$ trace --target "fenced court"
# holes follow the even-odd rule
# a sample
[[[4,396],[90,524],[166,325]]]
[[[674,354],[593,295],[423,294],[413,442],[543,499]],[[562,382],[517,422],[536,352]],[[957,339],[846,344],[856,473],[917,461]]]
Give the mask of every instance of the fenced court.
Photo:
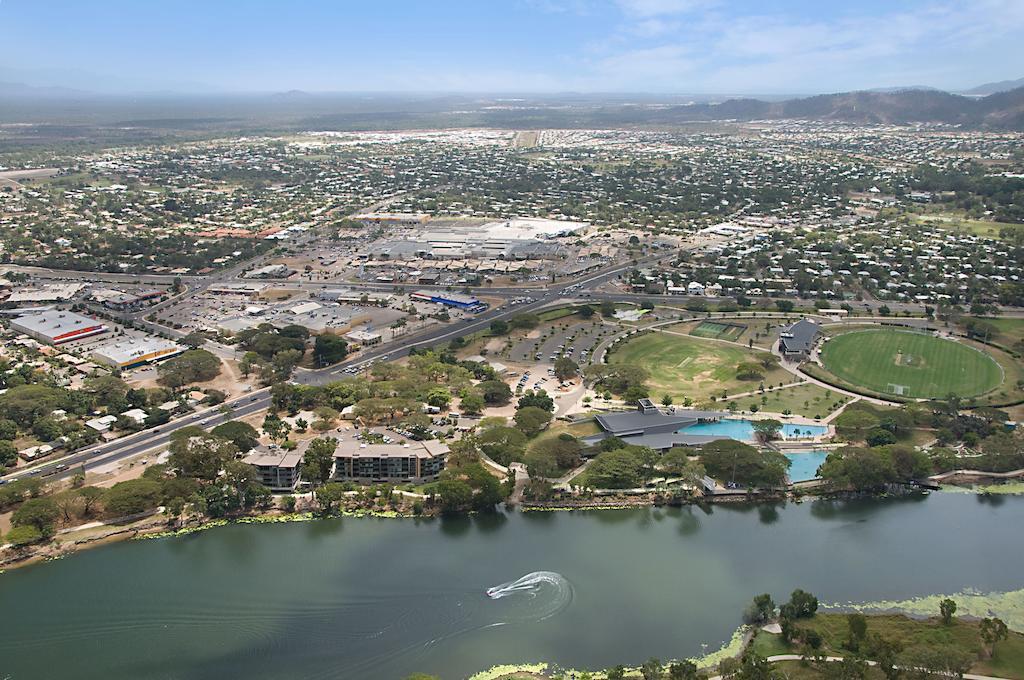
[[[735,342],[740,338],[747,329],[746,325],[737,323],[714,321],[703,321],[690,332],[692,336],[731,341]]]

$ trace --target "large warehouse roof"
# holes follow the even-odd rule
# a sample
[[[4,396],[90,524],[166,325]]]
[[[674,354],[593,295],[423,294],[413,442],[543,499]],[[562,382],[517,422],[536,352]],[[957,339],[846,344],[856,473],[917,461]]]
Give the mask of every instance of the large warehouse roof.
[[[51,309],[21,316],[10,321],[12,329],[29,335],[45,342],[56,344],[104,332],[108,328],[100,321],[68,311],[57,309]]]

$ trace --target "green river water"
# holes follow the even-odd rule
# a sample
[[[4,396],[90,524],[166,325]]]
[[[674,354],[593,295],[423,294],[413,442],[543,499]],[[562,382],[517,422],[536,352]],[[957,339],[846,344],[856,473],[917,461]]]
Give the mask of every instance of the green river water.
[[[869,602],[975,590],[986,594],[1024,588],[1024,496],[935,495],[767,506],[514,513],[428,520],[347,518],[285,524],[231,525],[183,537],[121,543],[0,575],[0,679],[400,678],[416,670],[436,674],[447,680],[464,677],[497,664],[542,661],[576,669],[690,656],[717,649],[731,637],[751,596],[770,591],[779,601],[798,586],[816,593],[823,602]],[[537,572],[532,578],[488,595],[487,589]]]

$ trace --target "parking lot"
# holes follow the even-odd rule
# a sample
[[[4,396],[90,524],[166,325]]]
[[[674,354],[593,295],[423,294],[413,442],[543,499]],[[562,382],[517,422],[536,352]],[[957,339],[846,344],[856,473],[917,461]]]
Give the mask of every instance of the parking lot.
[[[506,357],[513,362],[552,362],[556,359],[563,356],[571,359],[580,365],[587,363],[591,352],[600,340],[613,332],[613,328],[598,321],[581,321],[574,323],[557,323],[542,330],[541,337],[524,339],[515,344]]]

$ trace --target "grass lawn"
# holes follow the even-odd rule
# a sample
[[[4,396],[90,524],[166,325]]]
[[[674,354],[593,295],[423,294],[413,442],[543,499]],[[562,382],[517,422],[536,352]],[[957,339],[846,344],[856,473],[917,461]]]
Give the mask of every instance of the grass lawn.
[[[543,311],[538,314],[538,319],[542,322],[547,322],[571,316],[578,312],[578,308],[574,307],[562,307]]]
[[[599,426],[593,420],[579,423],[569,423],[565,421],[558,420],[554,420],[547,429],[538,435],[527,444],[526,452],[529,453],[539,442],[556,437],[561,434],[568,433],[575,437],[580,438],[598,433],[600,430]]]
[[[1003,223],[985,220],[974,219],[953,213],[939,213],[941,214],[922,215],[916,216],[914,220],[920,223],[938,227],[960,233],[966,233],[989,238],[999,238],[1001,230],[1008,228],[1012,230],[1024,229],[1024,225],[1009,223]]]
[[[687,397],[698,403],[708,402],[712,395],[719,397],[724,393],[733,394],[757,389],[759,381],[744,381],[736,379],[736,368],[738,364],[755,360],[756,352],[740,347],[674,333],[651,332],[622,344],[609,357],[610,362],[638,365],[647,369],[650,374],[647,384],[653,398],[658,401],[664,394],[670,394],[678,405]],[[764,379],[765,384],[775,384],[792,380],[791,374],[780,368],[774,368],[766,372]]]
[[[978,622],[959,618],[947,627],[938,619],[917,620],[900,615],[868,615],[867,635],[877,634],[886,639],[899,642],[904,649],[920,645],[953,647],[977,659],[971,669],[972,673],[1024,680],[1024,634],[1011,631],[1008,638],[996,644],[992,659],[978,659],[982,645],[978,631]],[[845,656],[848,652],[844,645],[848,637],[848,627],[846,614],[817,614],[812,619],[800,620],[797,625],[802,628],[814,629],[823,637],[823,651],[832,656]],[[795,653],[787,649],[780,636],[768,634],[760,631],[755,639],[755,648],[772,654]]]
[[[851,398],[833,391],[811,383],[805,383],[792,387],[788,387],[758,396],[743,397],[737,400],[741,407],[748,411],[751,403],[755,403],[761,411],[776,413],[784,413],[787,409],[792,414],[815,418],[823,418]],[[768,400],[762,404],[762,397]]]
[[[976,317],[971,317],[990,324],[998,329],[999,335],[992,338],[993,342],[1000,345],[1008,347],[1012,347],[1015,342],[1024,339],[1024,318]]]
[[[894,394],[912,398],[941,398],[952,392],[964,397],[981,395],[999,386],[1003,379],[1000,365],[988,355],[965,344],[935,337],[927,334],[883,329],[875,329],[847,333],[833,337],[822,346],[821,355],[824,366],[843,381],[885,394]]]

